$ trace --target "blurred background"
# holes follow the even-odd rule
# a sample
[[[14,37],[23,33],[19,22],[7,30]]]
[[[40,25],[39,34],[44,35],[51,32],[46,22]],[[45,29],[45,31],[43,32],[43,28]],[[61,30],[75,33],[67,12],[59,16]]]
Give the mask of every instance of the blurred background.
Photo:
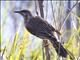
[[[40,13],[39,5],[39,1],[1,1],[1,32],[0,39],[1,37],[0,42],[1,40],[0,46],[1,44],[0,51],[0,59],[7,60],[43,60],[43,54],[42,43],[42,39],[39,38],[34,36],[27,31],[24,26],[24,20],[22,16],[18,14],[15,14],[14,11],[26,9],[26,10],[30,10],[33,16],[37,16],[36,10],[37,11],[39,16],[41,16]],[[59,36],[56,34],[55,33],[56,38],[60,41],[63,46],[71,52],[72,52],[76,59],[77,60],[79,60],[80,58],[80,1],[73,1],[67,0],[69,1],[43,1],[44,20],[47,20],[48,22],[49,23],[56,29],[61,32],[61,36]],[[50,53],[50,59],[53,60],[57,60],[57,55],[54,48],[53,49],[51,45],[50,44],[50,49],[49,47]],[[67,59],[69,59],[68,57]]]

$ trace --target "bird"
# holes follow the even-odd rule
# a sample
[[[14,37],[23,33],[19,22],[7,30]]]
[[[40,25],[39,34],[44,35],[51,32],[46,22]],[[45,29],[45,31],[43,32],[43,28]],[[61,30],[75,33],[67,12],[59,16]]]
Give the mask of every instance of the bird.
[[[14,13],[17,13],[23,16],[24,20],[24,24],[26,29],[33,35],[42,39],[48,39],[52,44],[55,49],[55,50],[59,56],[66,57],[67,57],[67,53],[68,54],[66,50],[61,43],[56,40],[58,39],[54,36],[53,32],[57,32],[55,33],[60,34],[60,32],[54,28],[54,27],[41,17],[39,16],[33,16],[31,12],[28,10],[22,10],[18,11],[14,11]]]

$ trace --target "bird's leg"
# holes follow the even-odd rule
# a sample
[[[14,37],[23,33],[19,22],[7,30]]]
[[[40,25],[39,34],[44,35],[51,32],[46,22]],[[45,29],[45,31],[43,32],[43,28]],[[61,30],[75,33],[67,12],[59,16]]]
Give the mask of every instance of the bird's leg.
[[[43,39],[43,45],[44,47],[48,47],[49,45],[48,40],[47,39]]]

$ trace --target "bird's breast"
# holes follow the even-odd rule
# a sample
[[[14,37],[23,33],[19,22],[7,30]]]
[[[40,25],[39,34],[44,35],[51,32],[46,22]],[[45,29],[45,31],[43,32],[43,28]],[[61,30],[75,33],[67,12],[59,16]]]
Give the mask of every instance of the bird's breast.
[[[25,25],[26,28],[31,34],[36,35],[34,34],[38,31],[36,31],[37,29],[35,28],[37,28],[34,23],[34,26],[32,23],[28,23],[26,24]]]

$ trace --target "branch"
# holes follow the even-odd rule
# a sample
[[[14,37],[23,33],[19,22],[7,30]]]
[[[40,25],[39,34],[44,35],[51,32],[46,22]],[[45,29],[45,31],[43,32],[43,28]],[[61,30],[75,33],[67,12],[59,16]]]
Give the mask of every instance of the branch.
[[[39,4],[40,12],[42,18],[44,18],[43,6],[43,0],[41,1],[38,0]]]
[[[42,46],[43,48],[43,60],[44,60],[45,56],[44,55],[44,48],[45,45],[45,52],[46,56],[46,60],[50,60],[49,48],[48,44],[48,40],[46,38],[44,41],[43,39],[43,44],[44,46]],[[39,4],[40,12],[42,18],[44,18],[43,5],[43,0],[41,1],[38,0]]]
[[[74,4],[76,5],[72,5],[74,6],[70,9],[68,14],[65,18],[60,30],[62,30],[62,29],[64,25],[71,13],[73,9],[78,3],[78,1]]]

